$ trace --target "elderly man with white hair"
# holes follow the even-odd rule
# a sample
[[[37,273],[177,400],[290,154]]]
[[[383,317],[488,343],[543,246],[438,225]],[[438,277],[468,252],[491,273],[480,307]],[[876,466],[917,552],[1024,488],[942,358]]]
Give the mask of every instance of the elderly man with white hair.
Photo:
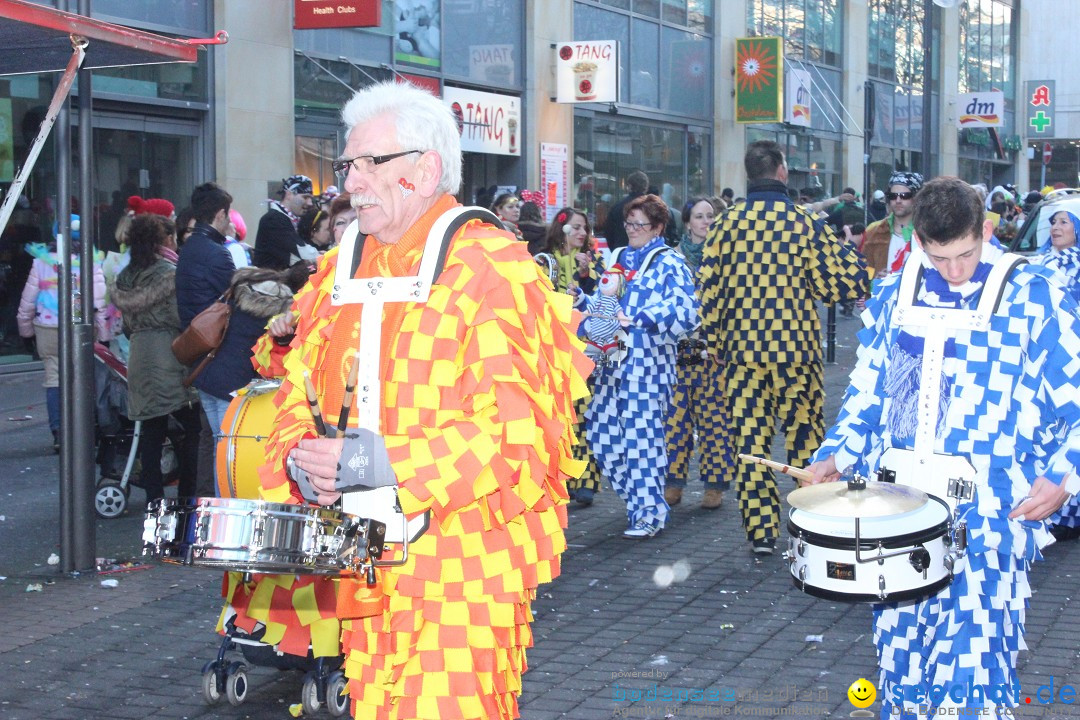
[[[296,332],[277,367],[284,373],[278,414],[260,475],[266,500],[334,504],[363,515],[389,490],[413,537],[405,564],[377,568],[374,585],[343,577],[336,602],[350,693],[356,718],[515,718],[530,635],[530,605],[539,584],[558,576],[566,523],[566,480],[582,469],[572,456],[575,399],[583,395],[589,366],[578,340],[569,296],[555,294],[522,243],[493,223],[474,219],[442,229],[460,207],[455,198],[461,179],[460,137],[452,114],[438,99],[412,86],[385,83],[360,90],[342,111],[348,131],[343,157],[335,162],[357,211],[356,233],[347,231],[340,247],[327,252],[286,319],[272,324],[271,333]],[[304,373],[309,373],[327,425],[347,427],[319,438],[304,392]],[[354,403],[344,403],[345,383],[355,357],[361,374]],[[400,542],[390,542],[382,559],[402,557]],[[264,340],[259,357],[272,356],[271,343]],[[429,253],[441,259],[431,270]]]

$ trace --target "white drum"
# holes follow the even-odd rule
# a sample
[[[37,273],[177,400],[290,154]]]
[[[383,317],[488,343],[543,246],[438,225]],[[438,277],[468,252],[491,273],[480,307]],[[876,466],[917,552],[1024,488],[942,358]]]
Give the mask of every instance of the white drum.
[[[837,517],[796,509],[790,510],[788,528],[791,535],[787,555],[794,584],[804,592],[821,598],[853,602],[896,602],[916,599],[934,594],[951,581],[953,557],[949,552],[952,541],[949,510],[943,502],[931,497],[929,502],[914,510],[897,514],[865,518]]]

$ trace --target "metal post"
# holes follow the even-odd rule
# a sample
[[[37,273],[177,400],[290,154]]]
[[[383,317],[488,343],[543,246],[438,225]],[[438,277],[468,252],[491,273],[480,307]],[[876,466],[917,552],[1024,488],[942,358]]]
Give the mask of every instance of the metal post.
[[[921,127],[922,135],[921,151],[922,155],[921,169],[925,179],[930,180],[933,174],[931,159],[932,147],[931,143],[932,85],[933,29],[933,11],[934,5],[932,0],[924,0],[923,9],[924,13],[922,35],[924,56],[923,63],[923,87]]]
[[[94,510],[96,467],[94,462],[96,393],[93,362],[94,322],[94,254],[96,243],[92,188],[92,107],[91,70],[84,68],[78,72],[79,106],[78,110],[79,188],[81,223],[80,235],[81,243],[80,271],[81,319],[76,325],[72,343],[74,387],[82,390],[74,395],[72,405],[74,422],[72,504],[75,568],[79,570],[93,569],[96,559],[96,522]],[[89,17],[91,13],[89,0],[78,0],[78,14]]]
[[[58,232],[57,245],[58,267],[58,340],[61,413],[60,452],[60,516],[59,520],[61,568],[63,572],[75,571],[73,519],[73,444],[74,440],[73,415],[71,404],[74,389],[73,374],[72,334],[73,288],[71,271],[70,210],[70,120],[67,99],[56,122],[54,147],[57,167],[57,220]]]

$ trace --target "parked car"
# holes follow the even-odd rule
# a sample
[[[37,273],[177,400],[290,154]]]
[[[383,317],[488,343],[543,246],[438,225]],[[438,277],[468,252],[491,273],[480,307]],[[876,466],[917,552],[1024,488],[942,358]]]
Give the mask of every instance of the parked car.
[[[1035,254],[1049,237],[1050,220],[1054,213],[1065,209],[1080,218],[1080,189],[1064,188],[1050,193],[1027,215],[1023,224],[1009,246],[1009,251],[1027,255]]]

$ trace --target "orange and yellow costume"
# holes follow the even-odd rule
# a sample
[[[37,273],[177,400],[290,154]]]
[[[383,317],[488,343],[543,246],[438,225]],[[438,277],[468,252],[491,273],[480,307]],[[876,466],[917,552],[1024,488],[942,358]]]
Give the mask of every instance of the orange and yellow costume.
[[[585,379],[592,368],[575,333],[578,318],[572,311],[570,297],[554,293],[523,245],[503,231],[473,220],[457,233],[427,303],[387,303],[382,317],[381,398],[380,429],[397,479],[399,504],[406,517],[431,511],[431,527],[410,546],[407,564],[379,569],[373,588],[360,579],[341,579],[337,603],[354,714],[358,718],[516,718],[526,648],[532,644],[530,604],[538,585],[556,578],[565,544],[567,479],[580,473],[583,463],[573,459],[574,400],[586,394]],[[254,361],[284,371],[277,420],[260,473],[264,500],[298,503],[300,495],[285,473],[286,456],[302,438],[315,436],[301,374],[309,370],[327,420],[335,422],[358,337],[363,305],[331,305],[337,251],[332,250],[294,302],[298,323],[290,349],[282,358],[264,338]],[[428,232],[438,217],[457,203],[445,195],[396,244],[385,245],[368,236],[356,277],[395,277],[416,274]]]

